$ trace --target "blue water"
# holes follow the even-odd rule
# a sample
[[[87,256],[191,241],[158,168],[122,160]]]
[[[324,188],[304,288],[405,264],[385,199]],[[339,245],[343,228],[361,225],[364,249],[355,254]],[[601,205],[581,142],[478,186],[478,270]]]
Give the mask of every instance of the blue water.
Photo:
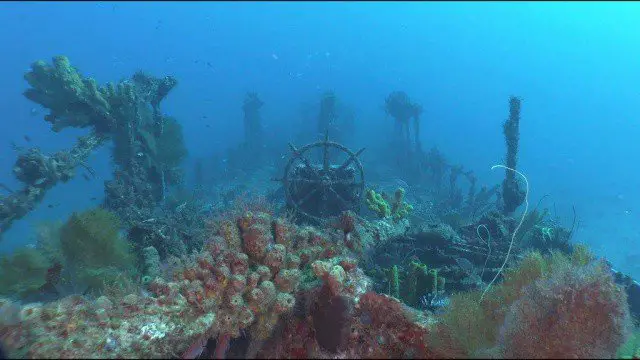
[[[504,142],[501,126],[508,113],[508,97],[513,94],[523,98],[519,169],[529,177],[531,203],[548,194],[542,204],[554,210],[568,228],[571,224],[574,205],[581,223],[573,239],[589,244],[619,267],[640,276],[640,268],[633,269],[624,259],[629,254],[640,253],[639,193],[640,175],[637,164],[640,151],[640,43],[640,3],[501,3],[383,3],[281,3],[63,2],[41,3],[1,2],[0,7],[1,80],[0,95],[0,182],[17,186],[10,169],[16,156],[9,145],[38,146],[46,152],[67,148],[81,131],[69,129],[55,135],[41,118],[46,113],[21,95],[28,86],[22,77],[33,61],[64,54],[85,74],[103,83],[122,79],[141,69],[158,76],[174,75],[180,83],[163,104],[163,111],[181,120],[192,161],[237,145],[242,138],[241,101],[247,91],[257,91],[266,105],[261,111],[270,135],[291,139],[301,103],[316,103],[322,93],[332,90],[357,112],[360,139],[380,137],[392,128],[381,107],[388,92],[403,90],[424,107],[422,139],[425,148],[436,146],[452,161],[474,170],[481,184],[499,183],[505,173],[489,169],[504,160]],[[0,249],[3,253],[31,241],[32,225],[43,219],[66,219],[71,212],[90,208],[101,200],[104,180],[111,178],[108,146],[91,157],[99,179],[88,183],[81,176],[52,190],[41,205],[6,233]]]

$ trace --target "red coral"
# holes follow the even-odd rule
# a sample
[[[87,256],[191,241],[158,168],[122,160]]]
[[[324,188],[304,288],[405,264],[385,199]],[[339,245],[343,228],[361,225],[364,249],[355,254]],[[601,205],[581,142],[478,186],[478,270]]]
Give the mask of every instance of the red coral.
[[[369,312],[372,318],[374,326],[384,324],[391,327],[397,327],[406,321],[403,315],[402,304],[397,299],[383,295],[378,294],[374,292],[367,292],[360,297],[359,307]]]
[[[217,282],[221,284],[224,288],[225,287],[231,276],[231,272],[227,266],[223,265],[215,269],[214,270],[214,276]]]
[[[247,286],[250,290],[251,289],[255,288],[258,284],[260,280],[260,275],[256,272],[251,272],[247,278]]]
[[[277,313],[283,313],[288,311],[292,309],[295,304],[295,298],[291,294],[282,292],[277,294],[276,301],[272,309]]]
[[[294,231],[291,224],[283,219],[275,219],[272,223],[274,239],[277,244],[289,245],[291,240],[291,236]]]
[[[228,252],[226,259],[230,267],[233,274],[237,274],[244,275],[247,273],[249,266],[249,262],[248,257],[246,254],[239,252]]]
[[[275,281],[276,284],[281,291],[287,292],[291,292],[296,289],[299,283],[301,274],[298,269],[281,269],[276,276]]]
[[[281,244],[276,244],[270,248],[263,260],[264,265],[268,266],[272,274],[277,273],[284,265],[285,260],[286,256],[286,248]]]
[[[267,247],[272,241],[270,231],[260,224],[254,224],[247,228],[242,234],[244,249],[245,252],[252,260],[257,261],[261,260],[265,254]]]
[[[340,266],[347,272],[349,272],[357,268],[357,260],[356,260],[352,258],[345,258],[347,259],[342,259],[340,262]]]
[[[338,226],[338,228],[344,232],[344,234],[347,234],[355,231],[356,227],[356,218],[355,214],[351,211],[343,211],[339,219]]]
[[[212,256],[210,254],[206,253],[204,254],[199,256],[197,260],[198,262],[199,267],[206,270],[211,271],[214,269],[213,260]]]
[[[195,268],[191,267],[189,267],[183,271],[183,278],[190,281],[194,281],[197,277],[197,273]]]
[[[206,242],[204,246],[204,250],[210,254],[215,259],[221,252],[227,248],[227,241],[224,237],[220,236],[213,236],[210,240]],[[228,236],[233,236],[229,234]]]
[[[242,275],[238,275],[238,274],[232,276],[230,282],[230,288],[234,293],[238,293],[242,292],[245,288],[246,284],[246,278]]]

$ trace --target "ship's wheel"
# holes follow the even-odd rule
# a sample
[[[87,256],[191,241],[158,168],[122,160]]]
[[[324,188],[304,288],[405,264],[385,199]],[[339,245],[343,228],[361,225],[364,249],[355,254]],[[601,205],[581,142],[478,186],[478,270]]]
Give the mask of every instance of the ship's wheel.
[[[320,222],[326,218],[340,215],[344,211],[350,210],[358,213],[365,187],[363,167],[358,157],[365,149],[361,149],[355,153],[341,144],[329,140],[326,134],[324,140],[297,148],[293,144],[289,144],[293,154],[285,166],[284,175],[282,179],[288,208],[296,214],[314,222]],[[321,152],[314,158],[320,158],[320,163],[313,164],[314,152]],[[332,164],[332,159],[337,162]]]

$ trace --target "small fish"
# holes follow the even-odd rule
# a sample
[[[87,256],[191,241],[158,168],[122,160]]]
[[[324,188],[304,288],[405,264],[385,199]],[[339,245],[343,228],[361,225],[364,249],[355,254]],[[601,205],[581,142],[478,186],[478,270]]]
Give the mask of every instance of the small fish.
[[[24,137],[25,141],[30,142],[31,142],[31,138],[27,135],[22,136]]]
[[[87,181],[90,181],[91,180],[89,176],[85,173],[82,174],[83,178]]]
[[[89,199],[92,201],[96,201],[97,199],[97,197],[93,197]]]
[[[271,55],[274,60],[278,60],[279,59],[278,55],[277,55],[274,53],[272,54]]]
[[[17,145],[16,145],[14,141],[12,141],[11,140],[10,145],[13,151],[20,152],[22,152],[24,148]]]
[[[8,192],[12,194],[13,193],[15,192],[6,185],[2,183],[0,183],[0,188],[3,189]]]
[[[213,65],[209,62],[206,63],[206,64],[209,68],[213,68]]]
[[[423,295],[420,299],[421,303],[425,309],[432,311],[436,311],[449,305],[450,300],[445,294],[439,294],[430,293]]]
[[[112,351],[116,349],[118,344],[118,343],[114,338],[110,337],[108,337],[105,342],[103,349],[107,351]]]
[[[38,114],[38,110],[35,108],[31,108],[30,113],[31,116],[36,116]]]
[[[47,178],[45,177],[41,178],[40,178],[36,180],[36,181],[32,184],[37,186],[42,184],[46,182],[47,180]]]
[[[51,208],[52,208],[56,207],[60,205],[60,203],[55,203],[57,204],[50,204],[46,207]]]

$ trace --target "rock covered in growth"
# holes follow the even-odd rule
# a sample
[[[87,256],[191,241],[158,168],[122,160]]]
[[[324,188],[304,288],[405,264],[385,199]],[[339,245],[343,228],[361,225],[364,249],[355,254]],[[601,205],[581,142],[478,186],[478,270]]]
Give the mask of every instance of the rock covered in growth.
[[[97,357],[102,358],[138,358],[177,357],[190,352],[195,344],[199,344],[211,337],[234,338],[246,330],[251,333],[252,341],[259,345],[269,337],[281,316],[291,312],[296,303],[296,293],[302,278],[302,268],[317,260],[327,260],[324,252],[318,250],[308,251],[312,247],[322,249],[330,243],[320,232],[298,227],[278,219],[279,230],[286,226],[290,239],[277,245],[273,230],[274,218],[264,213],[248,213],[221,227],[218,232],[199,254],[181,260],[171,279],[157,277],[148,284],[149,294],[130,294],[121,299],[101,297],[92,302],[77,295],[46,304],[18,305],[4,300],[0,301],[0,314],[9,313],[13,315],[0,317],[0,339],[11,355],[41,358]],[[303,263],[300,259],[303,251],[308,259]],[[338,260],[331,263],[338,266]],[[260,242],[251,241],[259,238]]]

